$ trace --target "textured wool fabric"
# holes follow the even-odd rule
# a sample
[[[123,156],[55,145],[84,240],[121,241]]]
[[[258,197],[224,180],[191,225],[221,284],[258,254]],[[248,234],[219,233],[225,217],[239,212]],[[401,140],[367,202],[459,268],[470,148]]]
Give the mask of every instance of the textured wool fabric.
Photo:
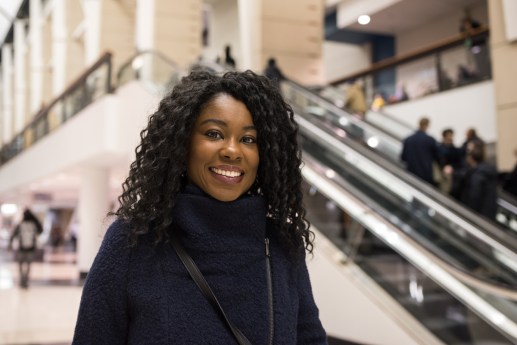
[[[270,239],[274,310],[274,344],[326,344],[326,336],[318,316],[318,310],[314,302],[305,260],[289,258],[275,236],[275,228],[266,218],[266,206],[262,197],[245,195],[233,202],[221,202],[206,195],[196,187],[188,186],[180,196],[173,212],[174,220],[173,227],[180,235],[181,242],[198,266],[230,319],[254,345],[267,344],[269,330],[265,246],[265,236]],[[237,344],[231,333],[195,284],[170,245],[152,246],[152,235],[145,235],[136,247],[129,248],[127,238],[129,225],[117,220],[109,229],[85,283],[73,344]]]

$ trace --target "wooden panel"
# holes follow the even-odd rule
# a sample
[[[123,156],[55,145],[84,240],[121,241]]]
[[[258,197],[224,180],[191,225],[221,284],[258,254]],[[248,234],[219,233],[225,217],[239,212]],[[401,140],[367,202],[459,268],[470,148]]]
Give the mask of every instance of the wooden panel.
[[[263,21],[262,44],[264,50],[275,50],[293,53],[298,53],[314,57],[321,56],[322,52],[323,36],[322,27],[318,26],[299,25],[299,23],[275,21]]]
[[[182,15],[195,13],[196,15],[202,11],[202,0],[184,0],[180,1],[160,0],[155,0],[155,10],[157,14],[172,15]]]
[[[136,52],[135,43],[135,20],[136,4],[125,3],[113,0],[102,0],[101,19],[101,29],[100,52],[111,51],[113,54],[113,61],[112,76],[116,75],[120,66],[128,60]]]
[[[515,128],[517,128],[517,102],[510,108],[502,109],[498,109],[497,116],[497,165],[499,171],[509,170],[513,169],[515,162],[515,157],[514,152],[517,148],[517,143],[515,139]]]
[[[79,1],[67,1],[65,8],[65,16],[67,31],[67,38],[66,53],[67,57],[66,61],[65,82],[65,87],[75,80],[83,71],[88,66],[85,66],[84,49],[83,41],[72,38],[73,33],[83,20],[84,18],[83,12]]]
[[[263,0],[262,14],[264,18],[270,18],[294,20],[307,23],[322,25],[324,18],[324,1],[320,0],[285,0],[281,1],[275,0]]]
[[[508,44],[495,47],[492,48],[492,57],[493,77],[495,85],[496,95],[496,103],[498,106],[511,103],[517,103],[517,98],[515,90],[517,85],[517,64],[515,63],[517,60],[517,45],[513,44]]]
[[[154,45],[155,49],[163,53],[177,63],[184,66],[190,64],[198,58],[202,50],[201,33],[202,35],[202,2],[199,0],[178,1],[156,0],[155,5],[155,14]]]
[[[44,20],[42,24],[43,36],[42,34],[43,66],[44,71],[43,76],[43,83],[42,102],[47,104],[51,101],[52,89],[52,79],[50,63],[51,61],[51,49],[52,45],[51,36],[51,18],[49,17]]]

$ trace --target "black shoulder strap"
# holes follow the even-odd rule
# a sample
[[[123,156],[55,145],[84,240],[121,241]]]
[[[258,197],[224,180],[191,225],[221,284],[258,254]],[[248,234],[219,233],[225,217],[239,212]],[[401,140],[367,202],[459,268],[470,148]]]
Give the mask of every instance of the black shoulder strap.
[[[176,235],[172,233],[171,240],[171,244],[185,267],[207,300],[211,303],[213,307],[223,319],[240,345],[251,345],[251,343],[238,328],[234,326],[224,312],[219,302],[199,269],[193,260],[188,254],[180,243]]]

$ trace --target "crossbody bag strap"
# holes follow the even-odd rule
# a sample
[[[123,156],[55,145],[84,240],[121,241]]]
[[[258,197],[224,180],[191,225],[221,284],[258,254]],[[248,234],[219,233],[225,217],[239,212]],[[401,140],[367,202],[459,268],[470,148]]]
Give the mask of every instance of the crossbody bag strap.
[[[237,327],[233,325],[225,313],[215,295],[205,279],[203,275],[193,260],[183,247],[174,233],[171,237],[171,244],[191,277],[199,288],[204,296],[223,319],[240,345],[251,345],[251,343]]]

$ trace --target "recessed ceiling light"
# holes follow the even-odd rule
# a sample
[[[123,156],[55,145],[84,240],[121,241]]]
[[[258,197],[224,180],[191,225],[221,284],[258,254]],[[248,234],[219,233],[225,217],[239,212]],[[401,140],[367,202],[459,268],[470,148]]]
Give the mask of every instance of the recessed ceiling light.
[[[371,19],[369,15],[363,15],[359,16],[357,21],[358,21],[359,24],[363,25],[367,25],[370,21]]]

